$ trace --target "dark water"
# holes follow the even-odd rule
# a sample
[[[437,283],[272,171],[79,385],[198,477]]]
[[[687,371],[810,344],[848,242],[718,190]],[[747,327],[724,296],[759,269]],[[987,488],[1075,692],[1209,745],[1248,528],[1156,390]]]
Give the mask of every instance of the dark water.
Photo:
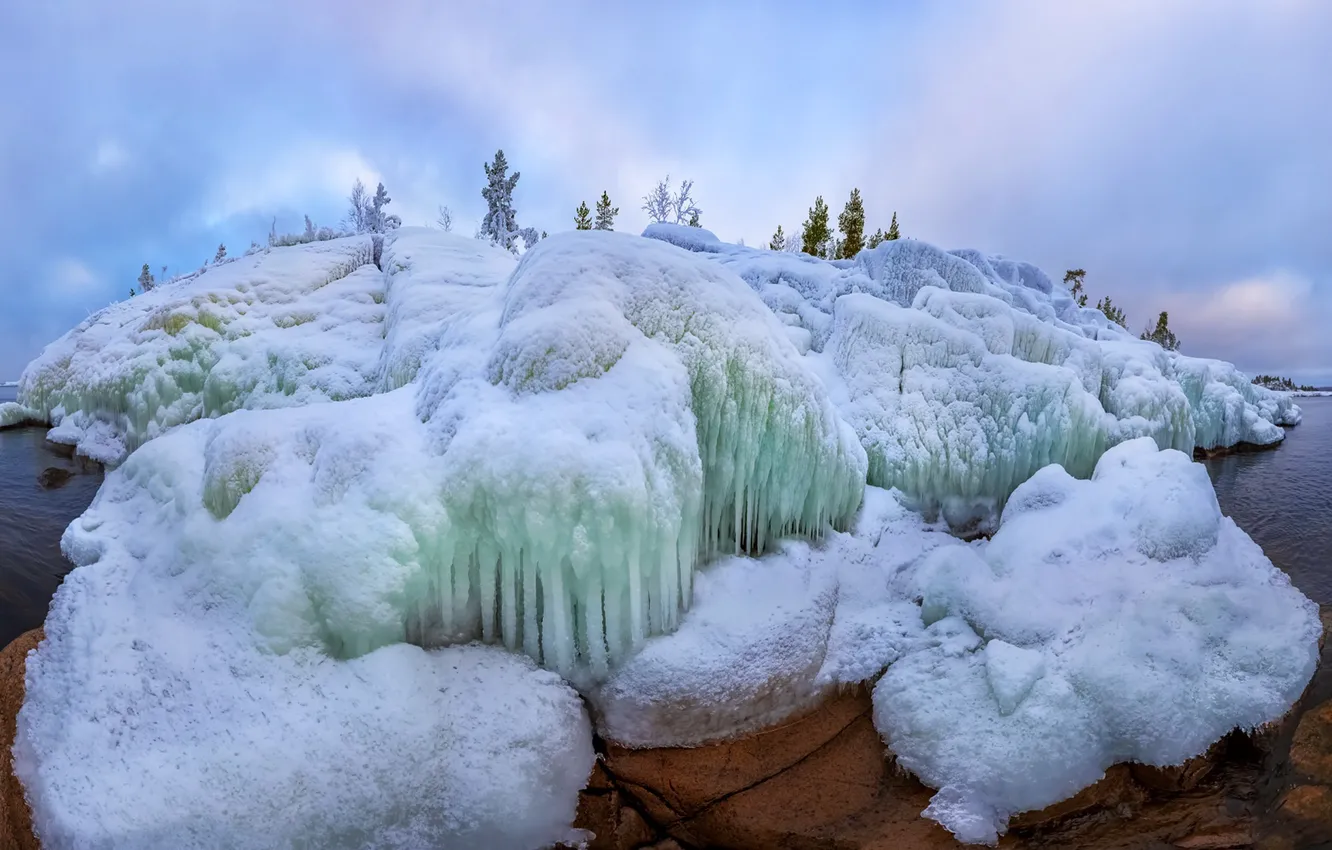
[[[1223,512],[1228,515],[1256,541],[1275,564],[1286,571],[1304,593],[1319,604],[1332,602],[1332,397],[1298,398],[1304,416],[1302,424],[1286,431],[1286,439],[1277,449],[1255,453],[1230,455],[1205,461]]]
[[[0,431],[0,646],[44,621],[51,596],[70,567],[59,551],[59,539],[66,526],[88,507],[103,478],[100,466],[57,455],[45,447],[45,429],[22,428]],[[37,479],[49,466],[74,473],[62,487],[44,490]],[[0,402],[15,400],[15,388],[0,386]]]
[[[1227,456],[1205,461],[1223,511],[1230,516],[1261,545],[1275,564],[1288,572],[1297,586],[1318,603],[1332,602],[1332,398],[1301,398],[1304,424],[1288,430],[1285,442],[1276,450]],[[44,621],[50,598],[70,567],[59,551],[59,539],[66,526],[88,506],[103,479],[100,467],[59,456],[46,447],[43,428],[24,428],[0,432],[0,646]],[[75,473],[58,489],[43,489],[37,479],[50,466]],[[15,388],[0,387],[0,402],[15,400]]]

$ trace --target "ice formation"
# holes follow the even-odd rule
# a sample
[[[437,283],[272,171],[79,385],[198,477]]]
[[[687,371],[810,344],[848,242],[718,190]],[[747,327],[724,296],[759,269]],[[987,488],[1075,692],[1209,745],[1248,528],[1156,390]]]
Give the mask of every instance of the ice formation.
[[[39,412],[23,405],[13,402],[0,403],[0,429],[29,424],[44,424],[46,420]]]
[[[1012,813],[1051,805],[1096,780],[1110,765],[1131,760],[1165,767],[1194,756],[1234,727],[1251,728],[1279,718],[1298,697],[1317,665],[1318,611],[1218,507],[1206,471],[1181,452],[1159,451],[1150,439],[1123,442],[1102,456],[1090,481],[1078,481],[1058,466],[1048,466],[1016,489],[1004,511],[999,531],[985,547],[939,547],[922,562],[909,583],[920,600],[927,638],[889,668],[874,689],[875,723],[901,764],[939,791],[926,813],[968,842],[993,842]]]
[[[891,240],[850,260],[831,263],[806,256],[727,245],[705,230],[658,223],[644,234],[695,252],[739,274],[786,324],[794,339],[803,339],[840,408],[855,428],[870,457],[870,484],[901,489],[923,504],[937,506],[964,525],[983,514],[997,512],[1013,489],[1045,464],[1055,462],[1084,478],[1105,448],[1136,436],[1152,436],[1160,448],[1211,449],[1243,443],[1268,445],[1283,439],[1279,425],[1298,424],[1300,411],[1287,397],[1253,385],[1229,363],[1188,357],[1135,338],[1095,310],[1078,307],[1067,292],[1034,266],[972,251],[945,252],[919,240]]]
[[[536,846],[567,838],[574,800],[592,759],[588,718],[558,672],[588,695],[602,733],[631,745],[691,744],[757,729],[807,708],[834,687],[874,681],[876,724],[905,764],[941,790],[928,813],[968,840],[992,840],[1013,812],[1068,796],[1120,758],[1164,763],[1196,753],[1229,728],[1274,718],[1308,680],[1317,625],[1311,606],[1217,508],[1206,479],[1178,450],[1275,441],[1300,415],[1288,398],[1253,386],[1228,364],[1185,357],[1132,338],[1027,264],[900,240],[838,263],[726,245],[701,228],[653,226],[645,238],[598,232],[556,235],[520,259],[476,240],[420,229],[259,252],[105,309],[53,344],[23,373],[18,400],[60,440],[114,466],[91,509],[68,529],[62,547],[78,566],[57,593],[20,717],[17,766],[50,846],[211,846],[224,833],[237,845]],[[912,507],[941,508],[950,525],[999,526],[993,540],[965,546]],[[171,788],[159,801],[129,796],[142,787]]]

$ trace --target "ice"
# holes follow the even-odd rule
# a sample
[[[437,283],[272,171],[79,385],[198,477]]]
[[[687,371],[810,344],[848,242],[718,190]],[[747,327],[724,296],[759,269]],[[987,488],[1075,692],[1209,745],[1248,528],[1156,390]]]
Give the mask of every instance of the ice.
[[[254,253],[215,267],[181,282],[163,285],[100,311],[50,345],[23,371],[18,398],[61,429],[55,437],[104,462],[119,462],[125,453],[179,424],[244,408],[288,407],[367,395],[374,391],[383,331],[383,277],[373,265],[370,237],[352,237]]]
[[[1056,465],[1048,467],[1017,488],[1004,511],[1000,528],[987,545],[942,547],[931,553],[912,577],[932,639],[890,666],[874,690],[876,724],[902,765],[941,791],[927,813],[967,842],[993,842],[1013,813],[1051,805],[1097,779],[1112,764],[1128,761],[1171,766],[1201,752],[1233,727],[1251,728],[1279,718],[1297,698],[1315,669],[1320,628],[1317,607],[1300,594],[1249,538],[1219,511],[1205,470],[1181,452],[1159,451],[1151,439],[1141,438],[1115,446],[1101,458],[1090,481],[1077,481]]]
[[[683,247],[737,273],[793,331],[799,330],[798,346],[815,364],[870,455],[870,484],[902,489],[928,510],[941,509],[953,524],[984,531],[1015,487],[1047,462],[1058,462],[1076,476],[1086,478],[1102,451],[1122,441],[1150,435],[1161,448],[1211,449],[1239,444],[1270,445],[1283,438],[1279,425],[1297,424],[1301,413],[1287,398],[1253,385],[1230,364],[1188,357],[1137,339],[1096,310],[1078,307],[1068,292],[1033,265],[969,250],[946,252],[918,240],[895,240],[862,252],[852,261],[827,262],[809,256],[728,245],[706,231],[673,225],[651,225],[643,235]]]
[[[1013,813],[1067,798],[1116,761],[1180,762],[1229,730],[1278,717],[1310,677],[1319,625],[1312,606],[1218,508],[1205,473],[1186,455],[1196,447],[1275,442],[1300,413],[1287,397],[1251,386],[1231,365],[1169,353],[1112,325],[1029,264],[902,239],[841,262],[727,245],[703,229],[656,225],[642,238],[613,232],[557,233],[518,259],[481,241],[420,229],[263,251],[105,309],[53,344],[24,372],[19,399],[53,427],[48,436],[113,465],[91,509],[68,528],[61,546],[77,567],[56,593],[44,643],[30,663],[17,760],[47,846],[538,846],[569,839],[574,800],[591,764],[590,723],[568,681],[584,692],[602,734],[633,746],[690,745],[752,731],[806,711],[836,687],[874,683],[875,723],[903,765],[940,790],[927,813],[968,840],[992,841]],[[958,543],[934,514],[955,528],[997,532],[989,542]]]
[[[31,424],[45,424],[46,420],[41,413],[33,409],[14,402],[0,403],[0,429],[2,429]]]

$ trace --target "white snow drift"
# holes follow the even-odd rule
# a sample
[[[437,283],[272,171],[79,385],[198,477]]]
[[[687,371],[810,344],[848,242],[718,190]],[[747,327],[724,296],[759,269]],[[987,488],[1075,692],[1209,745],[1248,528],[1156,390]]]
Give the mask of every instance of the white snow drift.
[[[547,668],[583,689],[603,733],[629,745],[695,744],[767,725],[811,706],[833,687],[875,680],[876,724],[903,763],[941,790],[928,813],[968,840],[993,840],[1012,813],[1071,795],[1115,760],[1180,761],[1232,728],[1278,717],[1310,677],[1318,622],[1312,607],[1217,508],[1205,475],[1174,449],[1275,441],[1300,414],[1286,398],[1253,387],[1228,364],[1186,358],[1132,338],[1025,264],[903,240],[837,263],[725,245],[699,228],[651,227],[648,239],[601,232],[556,235],[518,260],[479,241],[413,228],[390,234],[378,255],[362,237],[260,252],[106,309],[48,347],[23,375],[19,400],[61,440],[114,465],[92,507],[67,530],[62,547],[78,566],[57,593],[20,713],[16,763],[47,846],[540,846],[565,838],[592,759],[590,728],[576,695]],[[942,508],[951,525],[999,525],[994,540],[964,546],[908,507]]]

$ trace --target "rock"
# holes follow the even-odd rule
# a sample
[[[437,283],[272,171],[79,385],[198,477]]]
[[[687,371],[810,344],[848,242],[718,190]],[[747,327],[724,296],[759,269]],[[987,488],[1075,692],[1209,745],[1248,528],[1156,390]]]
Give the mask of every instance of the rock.
[[[55,489],[60,487],[67,483],[72,476],[72,474],[69,470],[57,467],[48,467],[41,472],[38,476],[38,482],[40,486],[46,489]]]
[[[43,629],[37,628],[18,637],[0,652],[0,850],[40,850],[32,831],[30,812],[20,784],[13,774],[11,749],[16,730],[16,718],[23,701],[25,689],[24,678],[27,652],[36,647],[44,637]]]
[[[1021,813],[1010,819],[1010,830],[1019,831],[1048,826],[1063,819],[1098,809],[1118,810],[1121,815],[1127,813],[1142,803],[1147,798],[1142,788],[1135,783],[1130,765],[1120,764],[1108,769],[1102,779],[1080,791],[1072,797],[1041,810]]]
[[[1300,719],[1291,742],[1290,757],[1291,765],[1304,779],[1321,784],[1332,784],[1332,700],[1308,710]]]
[[[1188,760],[1182,765],[1166,767],[1158,767],[1136,763],[1129,766],[1133,779],[1148,790],[1158,793],[1178,793],[1192,790],[1212,772],[1221,756],[1225,740],[1215,743],[1205,754]]]
[[[627,804],[598,761],[589,780],[588,786],[580,795],[578,810],[574,827],[593,832],[595,837],[586,844],[587,850],[636,850],[650,845],[661,837],[637,810]]]
[[[830,699],[801,718],[744,738],[697,747],[633,750],[608,744],[605,763],[612,782],[635,798],[648,818],[684,846],[744,850],[801,846],[951,848],[958,846],[945,830],[919,816],[932,794],[916,782],[893,771],[872,720],[869,692],[862,688]]]
[[[75,445],[55,442],[48,438],[45,442],[46,449],[58,456],[69,458],[74,457],[76,449]]]

